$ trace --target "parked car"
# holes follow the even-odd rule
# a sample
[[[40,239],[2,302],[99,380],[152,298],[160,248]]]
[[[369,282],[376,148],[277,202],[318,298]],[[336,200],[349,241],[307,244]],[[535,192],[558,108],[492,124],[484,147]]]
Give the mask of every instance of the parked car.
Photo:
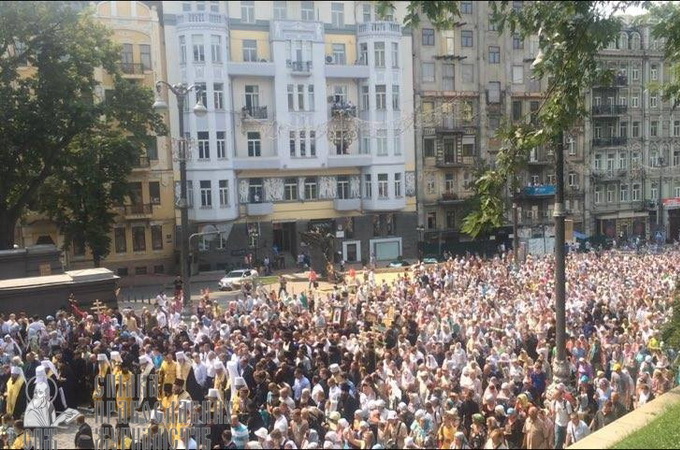
[[[438,258],[434,255],[427,255],[423,258],[422,262],[425,264],[436,264],[440,262],[439,258]]]
[[[236,270],[233,270],[227,273],[219,282],[219,287],[220,291],[239,289],[243,283],[243,282],[247,281],[251,282],[258,277],[258,272],[253,269],[240,269]]]
[[[402,260],[396,260],[391,262],[386,266],[389,268],[393,268],[406,267],[410,266],[410,263],[408,261]]]

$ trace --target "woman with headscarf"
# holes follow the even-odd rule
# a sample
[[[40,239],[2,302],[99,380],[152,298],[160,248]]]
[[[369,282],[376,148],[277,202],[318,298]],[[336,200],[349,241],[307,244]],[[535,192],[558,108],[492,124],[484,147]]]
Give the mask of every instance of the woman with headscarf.
[[[50,380],[48,384],[50,388],[52,402],[57,413],[62,412],[67,409],[67,403],[62,385],[65,380],[61,377],[54,364],[51,360],[47,359],[40,362],[45,371],[46,378]]]
[[[464,433],[459,431],[455,433],[454,437],[453,442],[449,448],[452,449],[468,449],[472,448],[469,445]]]

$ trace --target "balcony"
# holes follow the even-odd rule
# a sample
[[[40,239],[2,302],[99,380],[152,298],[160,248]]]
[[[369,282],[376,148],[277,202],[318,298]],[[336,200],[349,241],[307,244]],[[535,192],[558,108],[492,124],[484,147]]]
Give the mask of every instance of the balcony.
[[[357,110],[356,106],[349,103],[341,102],[331,102],[331,113],[332,117],[357,117]]]
[[[361,210],[361,198],[342,199],[336,198],[334,201],[334,209],[337,211],[357,211]]]
[[[592,107],[592,116],[613,116],[625,114],[627,113],[627,105],[597,105]]]
[[[256,60],[254,61],[245,61],[241,62],[237,61],[229,61],[228,68],[229,76],[244,76],[251,77],[255,76],[264,77],[275,77],[275,64],[266,60]]]
[[[262,202],[258,203],[246,203],[246,214],[249,216],[260,216],[269,215],[273,213],[273,203],[269,202]]]
[[[125,218],[130,220],[150,218],[153,213],[153,209],[152,204],[138,203],[139,204],[124,205],[124,214]]]
[[[436,201],[441,205],[452,205],[463,204],[467,199],[468,201],[469,196],[462,196],[456,193],[446,192],[441,195],[441,197]]]
[[[442,168],[461,167],[467,167],[475,165],[475,156],[462,156],[451,154],[445,154],[438,157],[435,162],[436,167]]]
[[[371,165],[372,158],[370,154],[360,152],[356,150],[351,150],[348,146],[343,152],[342,148],[335,147],[335,150],[332,144],[329,149],[327,164],[329,168],[348,167],[363,167]]]
[[[402,33],[402,29],[399,23],[387,21],[378,21],[374,22],[368,22],[359,24],[357,28],[357,36],[380,35],[390,34],[396,37],[400,37]]]
[[[253,106],[249,107],[242,107],[242,120],[246,121],[255,120],[266,120],[268,117],[267,106],[258,106],[256,107]]]
[[[621,178],[625,178],[627,174],[627,169],[619,169],[617,170],[594,170],[592,174],[594,179],[601,182],[608,181],[614,181]]]
[[[291,71],[292,75],[302,75],[307,76],[311,75],[312,68],[313,66],[311,61],[297,61],[287,60],[287,66]]]
[[[556,188],[555,185],[545,185],[541,186],[528,186],[523,188],[520,192],[520,197],[529,198],[546,198],[554,196]]]
[[[133,166],[133,170],[148,169],[150,166],[150,161],[148,157],[146,156],[140,156],[135,162]]]
[[[227,17],[223,14],[207,12],[184,12],[186,13],[176,15],[177,26],[184,28],[190,27],[196,24],[207,24],[216,26],[216,28],[224,28],[227,24]]]
[[[346,64],[336,64],[327,62],[325,66],[325,74],[326,78],[362,79],[369,78],[370,71],[367,65],[361,61],[357,61],[354,65]]]
[[[547,152],[543,154],[531,154],[528,161],[527,160],[528,165],[535,166],[548,165],[552,165],[554,162],[554,154],[551,152]]]
[[[143,64],[139,63],[119,63],[119,66],[123,74],[124,75],[143,76],[145,72],[151,70],[150,68],[145,68]]]
[[[596,138],[592,140],[592,147],[605,147],[622,146],[626,145],[627,141],[627,137],[611,137],[607,138]]]
[[[476,134],[476,127],[473,120],[459,119],[448,117],[440,121],[435,121],[434,126],[434,130],[436,134]]]

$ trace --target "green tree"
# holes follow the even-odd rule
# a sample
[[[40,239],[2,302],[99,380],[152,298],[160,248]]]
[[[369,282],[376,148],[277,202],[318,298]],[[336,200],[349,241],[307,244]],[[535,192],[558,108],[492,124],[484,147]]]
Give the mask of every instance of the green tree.
[[[3,147],[0,153],[0,249],[13,248],[16,223],[28,207],[46,212],[58,221],[69,243],[72,237],[82,237],[94,253],[96,261],[108,253],[108,238],[112,217],[108,210],[112,202],[120,200],[124,180],[147,142],[149,133],[163,134],[165,130],[161,117],[151,111],[152,92],[123,80],[118,65],[121,50],[111,39],[111,30],[95,21],[91,14],[79,14],[57,2],[1,2],[0,7],[0,72],[0,103],[2,107],[0,125],[0,141]],[[100,69],[111,75],[115,86],[105,101],[96,73]]]
[[[672,108],[675,109],[680,105],[680,5],[676,2],[657,3],[649,5],[649,13],[640,18],[639,22],[642,23],[646,22],[652,24],[652,33],[655,38],[664,40],[665,61],[669,66],[666,70],[669,76],[664,77],[665,82],[662,84],[652,84],[650,89],[661,92],[663,100],[671,102]]]

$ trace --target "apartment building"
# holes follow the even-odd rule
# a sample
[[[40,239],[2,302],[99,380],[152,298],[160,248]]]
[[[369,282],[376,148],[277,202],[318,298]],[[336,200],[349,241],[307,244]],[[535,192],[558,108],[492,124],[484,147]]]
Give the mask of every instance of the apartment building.
[[[109,255],[101,264],[122,276],[135,274],[168,273],[174,271],[174,249],[175,209],[173,199],[173,170],[169,138],[156,137],[149,148],[144,149],[129,178],[132,193],[126,204],[119,207],[111,237],[112,247]],[[156,7],[139,1],[105,1],[94,4],[96,18],[113,30],[113,40],[122,46],[121,72],[128,81],[153,88],[156,79],[165,77],[165,51],[161,25]],[[39,244],[55,244],[61,248],[64,238],[54,223],[37,214],[27,214],[18,228],[19,240],[24,247]],[[73,242],[70,251],[64,255],[66,266],[71,269],[92,267],[91,255],[82,242]],[[107,89],[112,87],[112,78],[100,68],[97,75],[102,84],[99,92],[101,100],[105,97]],[[81,8],[85,2],[71,2],[72,7]]]
[[[680,226],[680,115],[653,90],[654,84],[670,80],[670,65],[664,61],[663,42],[653,38],[648,26],[632,27],[625,28],[614,42],[601,52],[601,63],[615,72],[614,82],[607,86],[595,86],[589,94],[588,101],[592,112],[590,120],[585,125],[589,154],[589,208],[592,212],[589,233],[624,238],[639,236],[643,239],[656,236],[658,231],[668,241],[678,239]]]
[[[350,262],[367,261],[373,253],[379,261],[416,254],[415,174],[413,140],[412,67],[411,35],[402,25],[406,5],[399,3],[393,17],[379,18],[373,2],[251,1],[187,1],[163,3],[168,73],[167,82],[200,86],[208,114],[203,119],[189,113],[190,101],[184,114],[185,131],[193,142],[191,158],[187,165],[189,216],[193,233],[216,227],[221,233],[217,238],[199,237],[194,254],[195,269],[210,270],[242,263],[248,253],[256,260],[279,253],[285,257],[277,262],[292,264],[297,253],[306,251],[299,234],[314,228],[335,235],[338,257]],[[175,99],[170,96],[172,130],[177,130],[178,119]]]

